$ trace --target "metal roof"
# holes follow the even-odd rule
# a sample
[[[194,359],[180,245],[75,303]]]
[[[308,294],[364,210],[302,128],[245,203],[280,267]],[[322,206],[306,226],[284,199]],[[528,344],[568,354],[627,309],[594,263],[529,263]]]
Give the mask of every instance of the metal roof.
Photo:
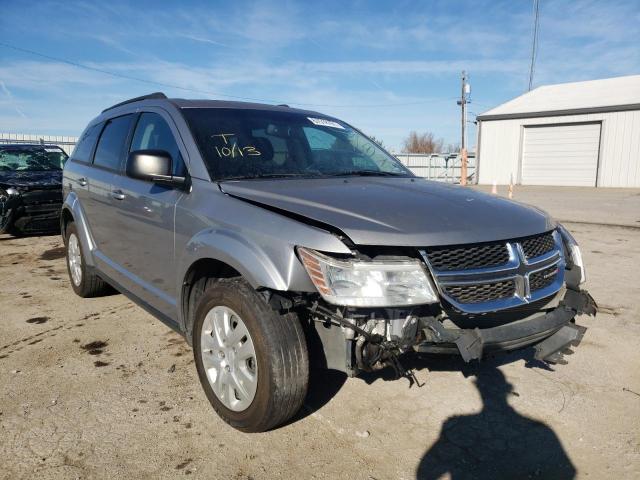
[[[477,120],[494,120],[512,118],[521,118],[601,112],[605,112],[640,109],[640,75],[628,76],[588,81],[541,86],[479,115]]]

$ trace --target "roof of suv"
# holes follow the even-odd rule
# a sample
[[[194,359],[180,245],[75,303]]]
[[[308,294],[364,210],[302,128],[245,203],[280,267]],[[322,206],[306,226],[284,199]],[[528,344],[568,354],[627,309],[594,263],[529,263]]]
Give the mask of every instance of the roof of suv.
[[[263,110],[274,111],[284,111],[309,114],[310,113],[317,115],[324,115],[317,112],[289,107],[286,105],[274,105],[258,103],[236,101],[214,100],[200,100],[178,99],[169,99],[173,104],[180,108],[218,108],[241,109]]]
[[[292,108],[286,105],[274,105],[258,103],[236,101],[218,100],[194,99],[168,98],[163,92],[155,92],[155,93],[133,98],[122,102],[105,109],[103,113],[121,106],[149,100],[164,101],[168,102],[179,108],[216,108],[239,109],[245,109],[271,111],[283,111],[304,114],[309,114],[327,116],[318,112],[307,110]]]

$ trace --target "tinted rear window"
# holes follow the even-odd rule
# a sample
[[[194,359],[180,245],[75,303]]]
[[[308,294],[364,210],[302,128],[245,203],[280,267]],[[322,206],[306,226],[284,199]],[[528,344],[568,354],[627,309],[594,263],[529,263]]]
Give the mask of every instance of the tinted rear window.
[[[95,145],[98,136],[102,128],[102,124],[98,124],[86,129],[76,145],[71,158],[83,162],[91,162],[91,154]]]
[[[131,115],[125,115],[108,121],[99,139],[94,158],[94,164],[108,169],[115,170],[119,169],[124,151],[125,145],[133,116]]]

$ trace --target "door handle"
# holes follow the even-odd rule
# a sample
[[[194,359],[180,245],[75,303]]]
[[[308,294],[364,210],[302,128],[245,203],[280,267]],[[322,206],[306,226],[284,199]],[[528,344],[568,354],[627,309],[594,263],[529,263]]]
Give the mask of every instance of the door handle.
[[[126,196],[121,190],[115,190],[111,192],[112,199],[113,198],[117,200],[123,200],[127,197]]]
[[[83,177],[80,177],[82,178],[77,179],[77,183],[81,186],[87,186],[87,179]]]

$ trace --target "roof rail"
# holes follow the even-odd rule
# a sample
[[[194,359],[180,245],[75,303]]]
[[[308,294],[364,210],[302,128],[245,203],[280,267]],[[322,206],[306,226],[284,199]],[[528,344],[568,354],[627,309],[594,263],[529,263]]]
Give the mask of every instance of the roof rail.
[[[281,107],[285,107],[289,108],[291,107],[287,104],[278,104],[277,106]]]
[[[102,111],[102,113],[120,106],[124,105],[138,101],[149,99],[167,99],[167,97],[164,93],[160,92],[155,92],[150,94],[137,97],[124,101],[107,108]]]

